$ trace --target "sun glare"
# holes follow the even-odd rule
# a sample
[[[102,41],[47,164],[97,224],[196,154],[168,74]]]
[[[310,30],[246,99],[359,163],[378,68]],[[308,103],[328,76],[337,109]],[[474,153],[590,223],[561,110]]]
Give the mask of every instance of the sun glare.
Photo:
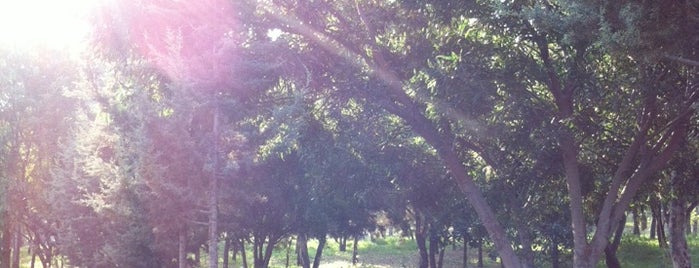
[[[68,52],[77,52],[85,48],[85,41],[90,27],[87,21],[90,9],[95,7],[95,0],[0,0],[0,48],[14,50],[30,50],[37,47],[53,49]]]

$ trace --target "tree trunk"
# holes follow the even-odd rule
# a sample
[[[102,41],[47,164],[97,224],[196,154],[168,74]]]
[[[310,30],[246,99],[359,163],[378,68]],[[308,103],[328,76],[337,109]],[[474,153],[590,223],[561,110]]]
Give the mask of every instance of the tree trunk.
[[[443,248],[439,250],[439,257],[437,261],[437,268],[442,268],[443,266],[444,257],[445,253],[445,248]]]
[[[308,253],[307,243],[307,239],[305,234],[299,234],[297,240],[297,265],[298,265],[304,268],[310,268],[310,259]]]
[[[246,251],[245,246],[245,241],[246,240],[242,239],[240,241],[240,254],[243,266],[243,267],[247,268],[248,267]]]
[[[17,225],[15,231],[12,236],[12,267],[15,268],[19,268],[20,262],[20,250],[22,242],[20,225]]]
[[[313,268],[319,268],[320,262],[322,257],[322,253],[325,245],[326,243],[326,237],[324,236],[320,236],[322,237],[318,238],[319,242],[318,247],[316,250],[316,255],[315,253],[313,264]]]
[[[416,224],[415,233],[416,241],[419,253],[420,258],[418,268],[428,268],[429,266],[428,251],[426,245],[426,228],[422,218],[421,213],[415,213],[415,220]]]
[[[12,227],[9,218],[7,217],[7,213],[3,213],[3,217],[2,218],[3,222],[2,227],[3,227],[2,234],[2,244],[0,244],[0,268],[11,268],[11,258],[12,236],[12,230],[11,232]]]
[[[224,241],[224,247],[222,256],[223,260],[223,268],[229,268],[229,259],[231,243],[227,233],[225,240]]]
[[[670,242],[671,255],[674,268],[692,268],[691,260],[688,248],[685,231],[686,227],[686,214],[684,204],[680,201],[672,201],[670,206],[670,218],[669,222]]]
[[[605,248],[605,262],[608,268],[621,268],[621,265],[616,254],[621,241],[621,239],[625,226],[626,220],[624,219],[619,222],[619,223],[615,231],[614,236],[611,243],[608,244]]]
[[[356,265],[358,261],[358,241],[359,243],[358,235],[355,235],[354,237],[353,246],[352,263],[354,265]]]
[[[477,251],[477,266],[478,268],[482,268],[484,267],[483,252],[483,243],[482,239],[481,239],[478,244]]]
[[[209,268],[218,268],[218,232],[217,228],[218,218],[218,207],[217,209],[218,201],[218,155],[219,147],[218,149],[219,129],[219,106],[217,103],[216,105],[213,117],[213,126],[212,133],[214,137],[212,155],[213,162],[209,185],[209,202],[208,206],[209,212],[209,223],[208,221],[209,233],[208,241],[209,249]]]
[[[274,248],[274,246],[278,240],[278,238],[269,237],[269,239],[266,247],[264,252],[263,261],[263,267],[266,268],[269,266],[269,263],[271,259]],[[262,244],[263,246],[264,244],[264,240]]]
[[[633,228],[633,234],[637,236],[639,236],[641,235],[641,231],[640,216],[637,208],[635,208],[632,210]]]
[[[181,230],[180,230],[179,234],[178,253],[178,267],[181,268],[185,268],[187,267],[186,262],[186,238],[185,231]]]
[[[653,213],[651,216],[651,221],[649,229],[649,238],[652,239],[656,239],[657,223],[656,217]]]
[[[286,250],[286,256],[285,263],[285,267],[288,268],[290,264],[290,251],[292,242],[292,238],[290,236],[287,241]]]
[[[679,189],[681,187],[681,179],[677,176],[676,172],[672,171],[671,177],[673,197],[669,204],[669,219],[670,245],[670,249],[673,268],[691,268],[691,260],[686,238],[686,230],[688,219],[688,211],[686,202],[684,201],[684,197],[679,193]]]
[[[463,243],[463,254],[462,259],[463,257],[463,263],[462,267],[465,268],[469,267],[468,266],[468,246],[469,248],[468,241],[468,235],[465,231],[462,235]]]
[[[429,250],[428,254],[429,258],[429,267],[432,268],[438,268],[437,260],[437,256],[439,252],[439,237],[431,232],[429,232],[430,239],[429,240]]]
[[[342,252],[346,252],[347,242],[347,236],[343,235],[341,235],[338,242],[339,244],[339,251]]]

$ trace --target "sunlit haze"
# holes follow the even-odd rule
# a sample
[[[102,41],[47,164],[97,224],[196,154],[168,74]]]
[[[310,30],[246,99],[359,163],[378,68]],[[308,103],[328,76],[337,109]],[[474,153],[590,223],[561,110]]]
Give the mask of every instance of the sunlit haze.
[[[0,0],[0,49],[25,50],[39,47],[60,50],[67,52],[79,52],[85,45],[85,39],[89,29],[87,18],[89,12],[98,1],[90,0],[65,0],[61,1],[49,0]]]

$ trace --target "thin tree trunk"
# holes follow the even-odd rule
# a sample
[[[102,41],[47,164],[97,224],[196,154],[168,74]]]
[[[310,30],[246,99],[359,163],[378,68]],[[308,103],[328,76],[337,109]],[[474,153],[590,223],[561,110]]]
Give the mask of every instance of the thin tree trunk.
[[[290,251],[292,243],[292,237],[289,237],[287,241],[286,250],[286,256],[285,263],[285,267],[288,268],[290,264]]]
[[[297,240],[297,264],[302,267],[305,268],[310,268],[310,259],[308,253],[307,242],[307,238],[305,234],[299,234]]]
[[[208,206],[209,212],[209,223],[208,221],[209,233],[208,241],[209,249],[209,268],[218,268],[218,232],[217,228],[218,218],[218,207],[217,209],[218,201],[218,155],[219,147],[218,149],[219,129],[219,106],[217,103],[216,105],[213,117],[213,127],[212,131],[214,139],[213,144],[214,144],[212,153],[213,165],[210,178],[209,187],[209,202]]]
[[[316,252],[313,263],[313,268],[319,268],[320,263],[322,256],[323,248],[325,247],[326,241],[326,237],[324,236],[320,236],[322,237],[318,238],[319,242],[318,247],[316,250]]]
[[[437,261],[437,268],[442,268],[443,266],[444,257],[445,253],[445,248],[443,248],[439,250],[439,257]]]
[[[240,241],[240,254],[242,261],[243,267],[247,268],[248,267],[246,251],[245,246],[245,241],[246,240],[242,239]]]
[[[484,267],[483,252],[483,243],[482,239],[481,239],[478,244],[477,251],[477,266],[478,268],[482,268]]]
[[[266,268],[269,266],[269,263],[271,259],[274,248],[274,246],[278,240],[278,238],[274,237],[269,237],[268,242],[265,249],[263,259],[263,267]],[[264,240],[262,244],[264,248]]]
[[[22,244],[21,233],[20,225],[17,225],[12,239],[12,267],[17,268],[19,268],[20,260],[20,249]]]
[[[227,233],[224,242],[224,247],[222,256],[223,260],[223,268],[229,268],[229,261],[230,249],[231,245],[229,236]]]
[[[352,264],[355,265],[357,264],[358,260],[358,241],[359,243],[358,235],[355,235],[354,238],[352,260]]]
[[[656,239],[657,220],[654,214],[652,214],[651,217],[651,221],[649,229],[649,238],[652,239]]]
[[[621,239],[625,226],[626,221],[623,218],[619,223],[615,231],[614,236],[611,243],[608,244],[605,248],[605,262],[608,268],[621,268],[621,265],[616,254],[621,241]]]
[[[468,235],[465,231],[462,235],[463,243],[463,263],[462,267],[465,268],[469,267],[468,266],[468,246],[469,248],[468,241]]]
[[[635,208],[632,210],[633,228],[633,234],[637,236],[640,236],[641,232],[640,216],[637,208]]]
[[[179,234],[178,257],[178,267],[181,268],[185,268],[187,267],[186,262],[186,238],[185,231],[181,230],[180,230]]]
[[[35,268],[35,264],[36,258],[37,257],[35,252],[33,251],[32,250],[31,255],[30,268]]]
[[[432,268],[438,268],[437,260],[436,258],[439,252],[439,237],[434,234],[431,233],[433,232],[429,232],[429,249],[428,253],[429,267]]]
[[[420,213],[415,213],[415,220],[416,224],[415,233],[416,241],[418,248],[420,258],[419,261],[419,268],[428,268],[429,264],[428,251],[426,245],[426,229],[427,229]]]

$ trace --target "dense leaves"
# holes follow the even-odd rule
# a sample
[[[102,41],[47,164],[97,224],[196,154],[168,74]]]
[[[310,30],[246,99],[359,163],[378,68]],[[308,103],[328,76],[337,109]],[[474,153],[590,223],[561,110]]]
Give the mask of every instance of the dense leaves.
[[[393,225],[416,239],[421,256],[420,267],[440,267],[439,257],[448,243],[492,248],[505,267],[569,266],[594,268],[604,253],[612,267],[618,242],[614,232],[632,203],[638,211],[650,195],[653,208],[671,205],[671,225],[681,231],[683,219],[697,204],[696,182],[697,62],[699,7],[690,1],[253,1],[124,1],[105,5],[94,18],[93,48],[78,61],[4,52],[0,61],[0,199],[0,265],[13,267],[24,245],[46,266],[63,258],[71,265],[95,267],[188,267],[206,250],[211,268],[219,262],[218,242],[238,251],[251,244],[254,267],[267,267],[276,244],[296,240],[298,265],[318,267],[327,237],[342,241]],[[315,261],[309,258],[307,240],[319,240]],[[681,245],[682,235],[672,237]]]

